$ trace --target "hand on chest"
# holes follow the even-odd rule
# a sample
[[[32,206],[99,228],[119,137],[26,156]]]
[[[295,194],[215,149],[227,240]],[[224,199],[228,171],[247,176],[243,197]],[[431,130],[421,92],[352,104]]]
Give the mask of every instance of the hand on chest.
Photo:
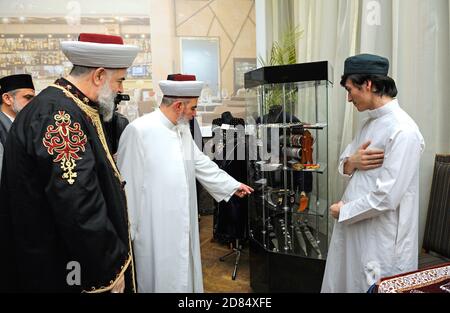
[[[389,127],[383,123],[380,123],[376,121],[371,123],[370,123],[363,128],[358,139],[357,147],[359,147],[370,140],[370,144],[366,149],[378,149],[383,150],[386,154],[386,150],[389,144],[392,131],[391,127]]]

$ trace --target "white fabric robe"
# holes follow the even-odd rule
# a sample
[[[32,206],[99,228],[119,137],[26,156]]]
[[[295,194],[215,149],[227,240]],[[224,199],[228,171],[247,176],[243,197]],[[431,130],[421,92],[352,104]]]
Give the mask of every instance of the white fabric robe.
[[[203,292],[202,269],[201,265],[196,190],[196,178],[217,201],[228,200],[241,184],[223,171],[198,149],[191,137],[189,126],[183,127],[173,125],[159,109],[132,122],[124,131],[121,137],[118,150],[118,165],[124,180],[133,242],[139,292]]]
[[[364,142],[371,141],[369,148],[378,148],[384,150],[385,158],[381,168],[367,171],[355,171],[351,177],[342,199],[345,203],[335,224],[330,244],[322,287],[322,292],[366,292],[379,278],[417,269],[418,257],[419,178],[419,161],[424,148],[424,140],[416,124],[399,106],[396,99],[380,108],[369,112],[369,116],[354,140],[345,150],[340,158],[339,172],[344,176],[343,167],[346,159],[358,149]]]

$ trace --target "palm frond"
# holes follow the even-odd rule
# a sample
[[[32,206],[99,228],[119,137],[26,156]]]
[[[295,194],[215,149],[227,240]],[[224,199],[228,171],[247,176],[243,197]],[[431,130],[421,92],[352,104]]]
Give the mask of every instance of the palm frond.
[[[262,66],[272,66],[292,64],[297,63],[297,46],[298,42],[303,35],[303,31],[297,26],[295,27],[289,27],[282,35],[279,41],[273,42],[270,52],[269,60],[265,61],[261,56],[258,59]],[[283,100],[283,91],[281,86],[275,86],[269,91],[268,91],[265,97],[265,108],[267,110],[274,105],[281,105]],[[292,96],[296,99],[296,94]]]

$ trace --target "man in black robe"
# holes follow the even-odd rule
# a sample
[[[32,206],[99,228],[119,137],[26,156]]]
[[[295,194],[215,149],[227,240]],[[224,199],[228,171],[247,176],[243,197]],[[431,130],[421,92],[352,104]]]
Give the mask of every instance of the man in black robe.
[[[111,118],[114,111],[114,97],[122,91],[127,67],[131,65],[138,51],[136,46],[123,45],[122,37],[92,34],[80,34],[79,41],[61,42],[62,50],[74,66],[67,79],[61,78],[40,93],[18,116],[10,130],[5,149],[5,160],[2,178],[0,218],[0,245],[3,249],[0,265],[4,272],[1,279],[0,290],[9,291],[42,292],[122,292],[135,290],[132,250],[129,235],[126,201],[121,178],[108,147],[103,124]]]
[[[9,130],[16,116],[31,100],[35,94],[35,90],[31,75],[25,74],[17,74],[3,77],[0,80],[0,177],[2,170],[2,163],[4,147]]]

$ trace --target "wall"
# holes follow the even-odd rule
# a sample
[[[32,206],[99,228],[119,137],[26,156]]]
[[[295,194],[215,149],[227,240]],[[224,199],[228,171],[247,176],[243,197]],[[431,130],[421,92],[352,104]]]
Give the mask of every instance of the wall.
[[[177,37],[208,37],[218,38],[220,49],[220,80],[222,84],[221,88],[226,88],[230,94],[234,91],[234,58],[245,58],[256,59],[256,24],[254,0],[174,0],[175,20],[175,33]],[[175,62],[177,69],[181,68],[179,55]],[[176,43],[179,50],[179,39]]]

